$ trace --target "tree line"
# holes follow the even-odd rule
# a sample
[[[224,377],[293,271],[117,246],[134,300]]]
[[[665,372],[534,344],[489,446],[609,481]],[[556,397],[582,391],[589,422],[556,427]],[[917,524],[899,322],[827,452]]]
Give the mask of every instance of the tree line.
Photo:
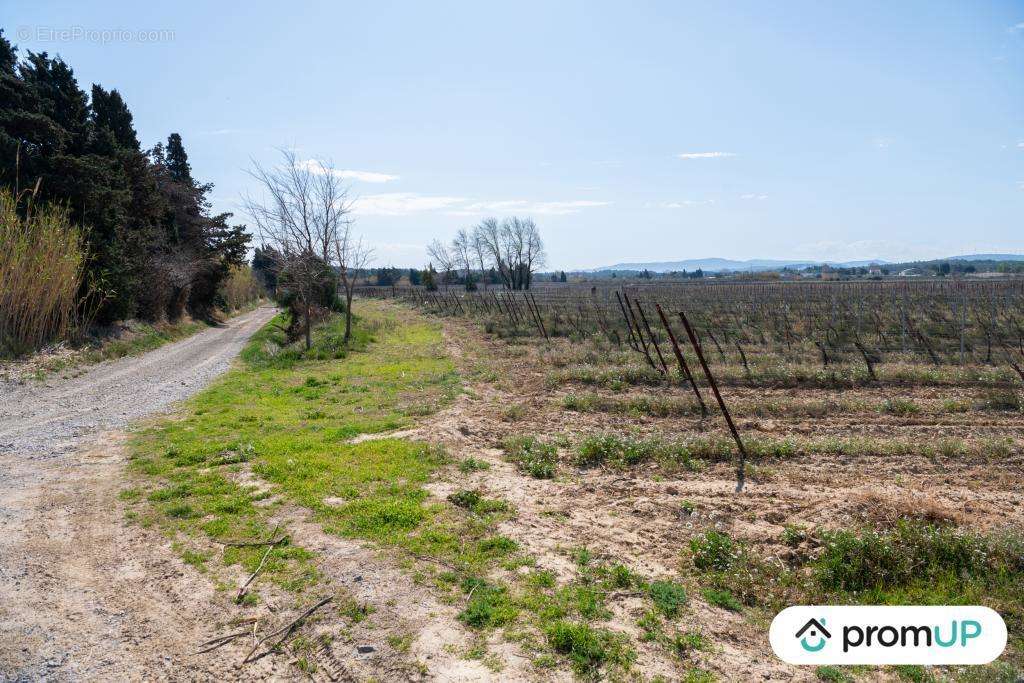
[[[515,291],[531,289],[536,272],[547,262],[544,246],[535,222],[530,218],[510,217],[500,221],[495,218],[486,218],[471,229],[460,229],[448,246],[435,239],[428,246],[428,254],[432,260],[423,277],[434,278],[434,263],[444,284],[448,285],[453,278],[459,280],[469,292],[476,290],[478,285],[492,279],[507,289]]]
[[[221,286],[234,268],[245,263],[250,237],[245,226],[233,223],[231,213],[214,214],[209,199],[213,185],[194,178],[182,137],[172,132],[164,142],[145,150],[138,139],[129,107],[118,91],[94,83],[88,93],[80,87],[72,68],[58,56],[27,51],[24,58],[0,30],[0,187],[10,208],[6,220],[31,221],[33,210],[58,206],[70,229],[80,230],[81,265],[78,271],[76,315],[101,323],[134,317],[151,320],[176,319],[186,312],[205,317],[219,302]],[[0,287],[10,289],[18,286],[0,273]],[[14,226],[3,234],[25,234],[24,226]],[[33,291],[0,293],[33,298]]]

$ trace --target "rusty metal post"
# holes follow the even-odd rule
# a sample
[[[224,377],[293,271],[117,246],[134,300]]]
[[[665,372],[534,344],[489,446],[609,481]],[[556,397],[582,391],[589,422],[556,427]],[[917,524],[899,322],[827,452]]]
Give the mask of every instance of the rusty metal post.
[[[718,389],[717,384],[706,361],[700,345],[684,312],[680,311],[679,315],[710,386],[739,450],[740,458],[736,473],[737,481],[736,492],[742,492],[745,481],[745,468],[747,456],[746,450],[725,404]]]
[[[536,301],[535,297],[532,292],[528,292],[527,294],[532,302],[533,303],[533,307],[536,313],[538,322],[539,322],[541,329],[546,341],[549,341],[549,337],[543,322],[539,307]]]
[[[654,336],[645,314],[641,306],[639,301],[636,301],[636,306],[641,318],[648,336],[655,349],[664,373],[668,380],[670,376],[664,357]]]
[[[641,329],[635,313],[633,310],[633,306],[626,293],[623,291],[623,298],[626,304],[626,308],[635,327],[637,336],[640,342],[642,351],[648,362],[652,368],[658,370],[650,354],[648,346]]]
[[[685,359],[680,349],[676,338],[660,305],[656,303],[656,309],[665,328],[671,342],[676,357],[680,367],[680,372],[684,379],[688,381],[692,387],[701,409],[702,417],[706,417],[708,413],[707,407]]]
[[[624,318],[629,336],[630,347],[639,352],[640,350],[639,346],[635,338],[629,316],[626,310],[621,297],[618,291],[614,291]]]

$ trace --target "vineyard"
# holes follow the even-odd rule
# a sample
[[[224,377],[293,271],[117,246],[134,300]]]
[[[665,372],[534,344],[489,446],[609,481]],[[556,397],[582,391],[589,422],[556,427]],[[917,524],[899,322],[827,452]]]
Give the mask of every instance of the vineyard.
[[[365,287],[360,296],[400,302],[410,316],[429,315],[440,320],[470,387],[468,398],[423,425],[417,433],[462,457],[464,466],[435,485],[435,493],[506,500],[517,516],[499,528],[561,579],[576,585],[591,569],[566,570],[563,564],[585,550],[591,567],[618,564],[689,596],[685,614],[648,612],[617,591],[600,592],[609,610],[580,618],[607,638],[628,636],[640,670],[683,680],[787,678],[796,674],[772,659],[762,628],[780,608],[793,604],[987,604],[1005,616],[1011,635],[1007,663],[987,670],[985,680],[1011,680],[1020,658],[1024,610],[1018,597],[1024,570],[1017,485],[1024,449],[1021,385],[1024,282],[878,282],[863,283],[546,284],[524,292]],[[910,668],[866,675],[869,680],[942,680],[959,678],[960,672]],[[795,677],[851,681],[826,666]],[[513,577],[504,584],[513,596],[524,590]],[[623,663],[589,662],[612,672]]]
[[[503,336],[535,335],[544,337],[596,338],[640,354],[650,369],[671,380],[668,366],[677,347],[672,338],[682,335],[679,313],[685,313],[700,343],[712,349],[711,360],[722,363],[725,381],[779,383],[829,379],[832,384],[903,379],[1000,384],[1023,378],[1021,364],[1024,359],[1024,280],[1002,282],[921,282],[627,285],[623,286],[543,286],[531,292],[428,292],[412,288],[362,288],[363,295],[401,298],[434,313],[475,317]],[[906,365],[921,363],[935,370],[905,378]],[[806,373],[814,366],[828,373]]]

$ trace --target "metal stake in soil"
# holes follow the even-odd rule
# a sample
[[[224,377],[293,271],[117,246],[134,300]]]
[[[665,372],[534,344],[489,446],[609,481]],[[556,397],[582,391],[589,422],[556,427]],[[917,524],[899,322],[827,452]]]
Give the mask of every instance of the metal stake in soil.
[[[694,332],[684,312],[680,311],[679,315],[706,377],[738,448],[740,457],[736,473],[737,481],[736,492],[742,492],[745,481],[745,467],[747,456],[745,448],[717,386],[716,382],[705,359],[703,352]]]

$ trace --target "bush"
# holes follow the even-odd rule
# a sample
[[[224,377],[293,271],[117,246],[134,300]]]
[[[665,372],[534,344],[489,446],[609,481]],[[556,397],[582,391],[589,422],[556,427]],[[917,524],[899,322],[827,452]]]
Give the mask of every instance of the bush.
[[[227,311],[235,311],[260,299],[264,294],[263,286],[258,281],[252,269],[248,265],[231,266],[228,274],[220,285],[218,295]]]
[[[521,436],[507,439],[502,445],[509,460],[515,464],[520,471],[526,473],[535,478],[544,479],[549,479],[554,477],[557,465],[557,448],[553,445],[543,443],[531,436]]]

